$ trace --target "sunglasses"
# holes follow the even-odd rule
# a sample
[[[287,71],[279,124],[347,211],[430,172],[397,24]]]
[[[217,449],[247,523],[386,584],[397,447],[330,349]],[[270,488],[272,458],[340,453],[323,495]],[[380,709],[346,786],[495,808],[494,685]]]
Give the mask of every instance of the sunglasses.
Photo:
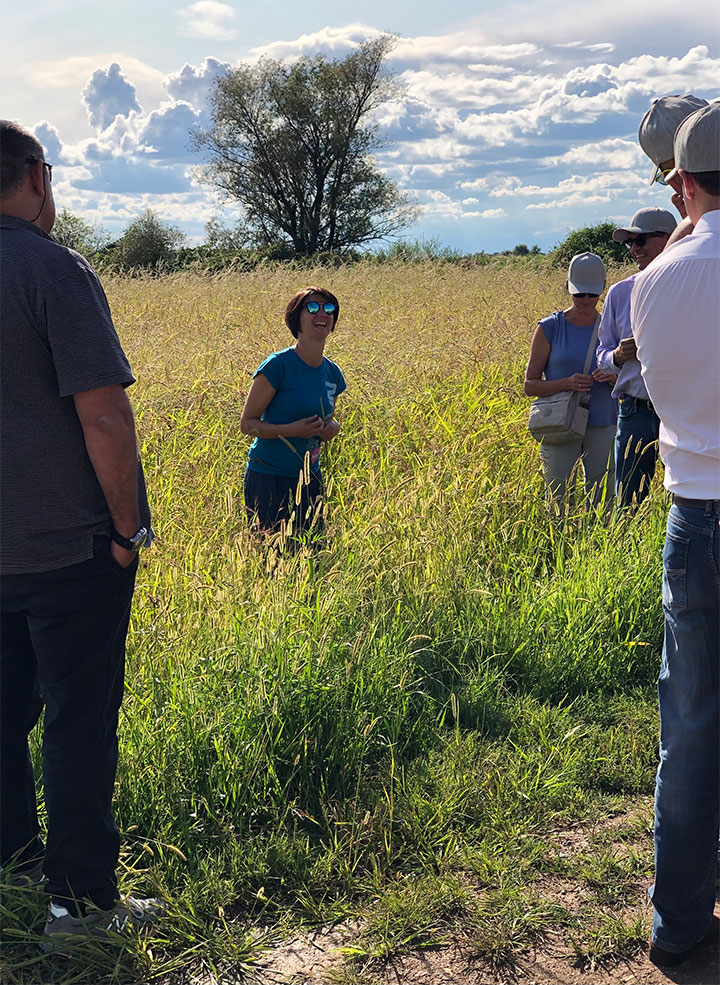
[[[597,299],[599,296],[599,294],[591,293],[573,293],[572,297],[576,299],[582,299],[586,298]]]
[[[640,248],[644,246],[648,238],[655,238],[667,235],[665,232],[652,232],[648,233],[640,234],[631,239],[626,240],[624,244],[627,249],[631,249],[634,244]]]
[[[667,177],[674,168],[668,168],[658,172],[653,182],[663,185],[667,185]]]
[[[32,165],[40,162],[47,171],[49,180],[52,184],[52,175],[53,165],[40,159],[33,155],[30,155],[25,159],[25,163]]]
[[[315,314],[318,313],[321,307],[320,303],[313,301],[309,301],[304,304],[304,308],[311,314]],[[330,315],[334,314],[336,310],[336,304],[329,302],[322,304],[322,309],[325,314]]]

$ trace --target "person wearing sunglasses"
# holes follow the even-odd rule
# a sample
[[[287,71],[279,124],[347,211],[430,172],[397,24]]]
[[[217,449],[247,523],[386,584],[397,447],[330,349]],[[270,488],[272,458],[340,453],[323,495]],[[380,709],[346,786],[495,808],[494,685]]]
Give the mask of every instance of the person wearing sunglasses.
[[[630,320],[630,298],[636,273],[610,287],[604,303],[598,336],[597,363],[601,369],[618,375],[612,394],[619,402],[618,426],[615,441],[615,465],[616,503],[622,509],[641,502],[647,497],[657,461],[660,420],[654,409],[642,377]],[[645,270],[663,251],[677,224],[671,212],[658,208],[641,208],[632,218],[628,226],[615,228],[612,238],[627,247],[640,272]]]
[[[612,448],[616,428],[617,404],[612,398],[610,383],[615,381],[615,374],[598,369],[593,351],[588,374],[582,372],[598,317],[597,306],[606,281],[605,265],[598,255],[586,252],[573,257],[569,266],[566,287],[572,299],[570,307],[541,320],[534,333],[524,383],[524,394],[534,397],[547,396],[569,390],[580,392],[589,398],[589,414],[585,435],[560,444],[541,443],[539,453],[550,501],[561,506],[566,499],[571,505],[573,497],[568,485],[578,464],[582,464],[585,493],[594,506],[611,507],[614,495],[614,458]]]
[[[338,320],[340,308],[338,299],[326,288],[310,286],[296,293],[287,304],[284,317],[286,324],[296,341],[293,345],[270,355],[256,370],[241,416],[241,432],[254,438],[249,451],[244,483],[245,503],[249,521],[265,531],[286,531],[294,536],[311,529],[319,533],[324,527],[322,511],[324,490],[320,464],[321,444],[336,438],[341,426],[334,416],[338,397],[347,388],[341,369],[324,355],[325,345]],[[298,488],[301,495],[296,503]]]
[[[671,245],[693,232],[694,227],[685,207],[682,182],[675,167],[673,143],[676,131],[683,121],[698,110],[708,105],[708,101],[690,94],[683,95],[670,95],[654,100],[641,122],[638,134],[638,139],[642,149],[653,162],[653,168],[650,179],[650,186],[657,184],[670,188],[672,192],[671,201],[681,216],[681,221],[672,232],[665,245]]]
[[[720,102],[713,102],[687,117],[675,132],[673,155],[683,187],[683,197],[694,228],[692,235],[666,250],[636,278],[631,295],[631,318],[645,383],[660,419],[660,453],[665,467],[664,485],[671,498],[663,556],[662,603],[665,625],[662,667],[658,680],[660,744],[655,793],[655,879],[650,891],[654,912],[649,961],[663,967],[677,966],[691,956],[704,961],[717,941],[715,869],[720,805],[720,368]]]

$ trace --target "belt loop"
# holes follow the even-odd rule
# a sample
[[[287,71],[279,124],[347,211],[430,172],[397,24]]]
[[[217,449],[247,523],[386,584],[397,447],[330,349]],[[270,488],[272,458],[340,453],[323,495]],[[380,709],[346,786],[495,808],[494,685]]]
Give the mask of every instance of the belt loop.
[[[707,502],[704,513],[707,518],[713,519],[717,518],[720,519],[720,500],[711,500]]]

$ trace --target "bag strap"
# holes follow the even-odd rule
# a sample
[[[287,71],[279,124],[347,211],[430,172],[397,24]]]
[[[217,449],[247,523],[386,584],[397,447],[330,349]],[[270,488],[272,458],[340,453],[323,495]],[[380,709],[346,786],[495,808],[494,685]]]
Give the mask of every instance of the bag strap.
[[[587,352],[583,370],[583,374],[587,375],[595,348],[597,343],[598,331],[601,318],[600,314],[597,314],[593,330]]]

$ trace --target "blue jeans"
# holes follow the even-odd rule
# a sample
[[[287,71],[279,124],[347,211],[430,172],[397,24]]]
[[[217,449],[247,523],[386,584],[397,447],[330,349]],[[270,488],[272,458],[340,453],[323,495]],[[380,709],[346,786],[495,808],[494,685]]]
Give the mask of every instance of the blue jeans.
[[[655,883],[649,892],[654,906],[653,941],[667,951],[684,952],[703,937],[711,923],[714,904],[720,797],[720,717],[718,679],[720,656],[720,500],[704,508],[670,507],[663,559],[663,604],[665,615],[665,635],[662,666],[658,683],[661,728],[660,756],[655,795]]]
[[[650,484],[655,471],[658,454],[659,418],[648,401],[642,401],[632,397],[623,397],[620,402],[617,431],[615,442],[615,463],[616,499],[618,508],[629,506],[634,502],[639,503],[648,495]]]

